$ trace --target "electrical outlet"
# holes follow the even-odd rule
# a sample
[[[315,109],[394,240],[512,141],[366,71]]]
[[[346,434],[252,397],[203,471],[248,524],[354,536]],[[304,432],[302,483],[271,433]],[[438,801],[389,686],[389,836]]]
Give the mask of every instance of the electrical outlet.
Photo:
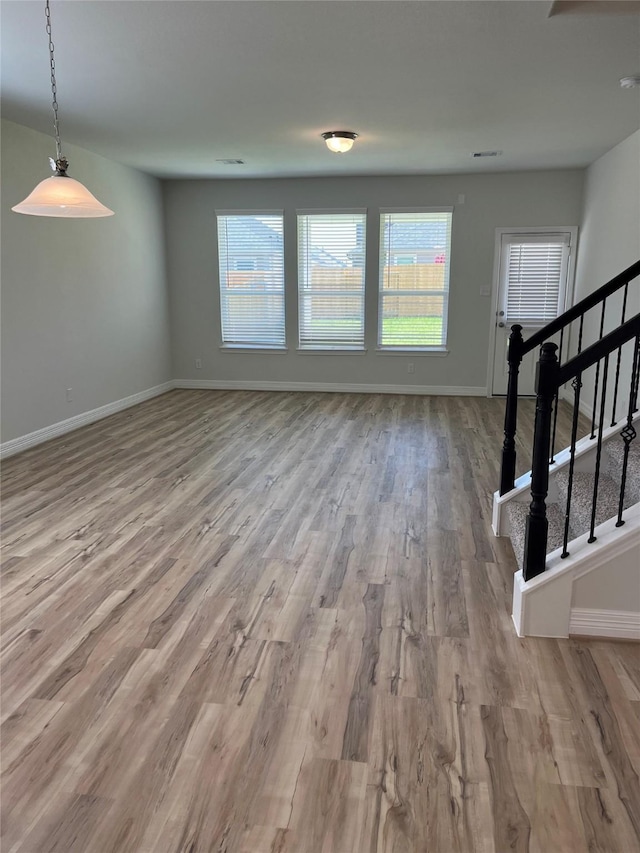
[[[482,286],[480,289],[480,296],[483,297],[490,297],[491,295],[491,290],[490,286]]]
[[[67,388],[66,391],[66,401],[68,402],[72,402],[73,398],[73,393],[72,388]]]
[[[201,369],[202,367],[202,361],[200,358],[196,358],[195,361],[195,368],[197,369]]]
[[[415,366],[413,362],[408,362],[407,367],[407,373],[412,375],[415,371]]]

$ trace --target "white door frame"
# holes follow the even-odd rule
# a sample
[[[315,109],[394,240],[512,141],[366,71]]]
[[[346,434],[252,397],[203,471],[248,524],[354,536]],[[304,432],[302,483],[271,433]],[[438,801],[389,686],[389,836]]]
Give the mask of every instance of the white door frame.
[[[578,226],[547,226],[521,227],[499,227],[495,228],[494,265],[492,283],[491,306],[487,373],[487,397],[493,397],[493,377],[495,356],[496,334],[496,320],[498,309],[498,302],[500,279],[500,269],[502,238],[504,234],[531,233],[546,233],[569,232],[571,236],[567,273],[567,279],[563,312],[573,305],[575,264],[577,250]]]

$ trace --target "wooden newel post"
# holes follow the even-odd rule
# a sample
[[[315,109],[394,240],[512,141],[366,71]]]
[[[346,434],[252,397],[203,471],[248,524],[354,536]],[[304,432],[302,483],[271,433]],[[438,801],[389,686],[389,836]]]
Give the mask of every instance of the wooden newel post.
[[[518,391],[518,377],[522,356],[523,339],[521,334],[522,326],[517,324],[512,326],[508,347],[508,381],[505,413],[504,432],[501,467],[500,495],[503,495],[514,488],[516,464],[515,438],[517,423]]]
[[[556,352],[558,348],[556,344],[548,342],[542,345],[541,353],[536,372],[536,393],[537,393],[532,464],[531,489],[532,499],[526,525],[523,574],[525,582],[545,571],[548,533],[548,521],[546,513],[546,498],[548,493],[549,473],[549,460],[553,402],[558,385],[559,365]]]

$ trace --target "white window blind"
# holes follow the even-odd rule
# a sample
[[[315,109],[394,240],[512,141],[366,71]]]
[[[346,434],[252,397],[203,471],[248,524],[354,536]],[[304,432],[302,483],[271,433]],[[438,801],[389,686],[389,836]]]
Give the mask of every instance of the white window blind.
[[[381,348],[419,349],[442,348],[446,345],[449,284],[449,272],[452,211],[442,209],[413,212],[383,212],[381,217],[379,296],[379,321],[378,344]]]
[[[217,213],[222,344],[271,348],[283,348],[285,344],[283,214],[264,213],[247,214]]]
[[[526,327],[541,327],[557,317],[564,309],[570,240],[570,232],[553,234],[505,234],[502,238],[502,250],[503,308],[506,323],[519,323]]]
[[[301,349],[328,349],[333,348],[362,349],[364,345],[365,228],[366,212],[328,213],[303,213],[298,215],[298,275],[299,309],[299,345]]]

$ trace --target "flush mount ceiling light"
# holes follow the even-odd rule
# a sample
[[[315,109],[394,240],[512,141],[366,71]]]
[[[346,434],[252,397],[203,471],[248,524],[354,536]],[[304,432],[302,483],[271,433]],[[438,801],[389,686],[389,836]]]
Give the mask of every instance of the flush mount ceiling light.
[[[328,148],[335,153],[347,153],[353,146],[355,140],[359,134],[346,131],[330,131],[322,134],[322,137],[325,141]]]
[[[54,48],[52,40],[49,0],[45,1],[46,30],[48,35],[51,76],[52,102],[54,121],[56,152],[56,159],[49,158],[54,175],[40,182],[30,194],[23,201],[12,208],[14,212],[29,215],[52,217],[79,218],[110,217],[114,212],[102,204],[79,182],[67,175],[68,163],[62,152],[59,128],[57,94],[55,71]]]
[[[630,76],[627,76],[620,79],[620,86],[623,88],[632,88],[640,86],[640,75],[634,75]]]

